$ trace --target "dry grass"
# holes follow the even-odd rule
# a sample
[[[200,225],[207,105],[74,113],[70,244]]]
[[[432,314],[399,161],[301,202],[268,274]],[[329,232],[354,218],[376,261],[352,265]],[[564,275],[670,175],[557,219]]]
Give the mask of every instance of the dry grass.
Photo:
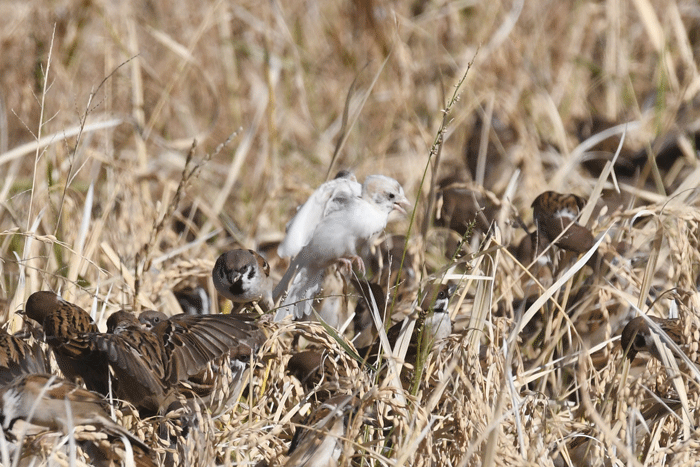
[[[432,180],[471,170],[476,186],[497,208],[498,230],[479,250],[489,252],[449,271],[465,283],[453,313],[460,331],[428,356],[421,381],[412,395],[385,372],[378,377],[355,362],[319,325],[267,325],[270,339],[260,353],[246,392],[226,395],[231,404],[194,418],[195,435],[178,440],[178,454],[200,465],[282,463],[295,425],[312,406],[298,381],[285,373],[291,334],[301,332],[332,356],[334,372],[322,388],[354,394],[383,427],[352,422],[344,453],[381,465],[567,465],[676,465],[695,464],[700,448],[693,430],[698,426],[698,377],[681,364],[679,378],[655,361],[629,372],[614,336],[635,305],[646,312],[648,290],[679,289],[654,303],[653,313],[666,316],[674,295],[686,330],[689,358],[697,362],[700,321],[697,289],[700,173],[692,135],[698,128],[700,7],[690,0],[479,2],[416,1],[391,4],[372,0],[312,2],[83,2],[67,1],[0,4],[1,30],[0,195],[0,293],[8,300],[5,315],[13,330],[22,325],[15,313],[32,291],[50,288],[92,311],[102,326],[109,313],[123,307],[177,310],[172,288],[195,279],[212,288],[208,275],[218,254],[237,245],[261,250],[280,239],[291,213],[328,174],[349,166],[359,177],[380,172],[398,179],[417,208],[410,244],[424,246],[426,275],[449,265],[441,245],[446,232],[425,222]],[[552,276],[536,284],[503,245],[517,244],[523,234],[513,222],[516,214],[531,224],[531,201],[546,189],[592,197],[589,225],[606,252],[625,242],[628,250],[603,274],[591,277],[589,268],[562,257]],[[666,134],[678,139],[683,154],[667,166],[650,164],[636,176],[618,176],[621,195],[613,191],[614,177],[593,175],[583,167],[592,147],[584,139],[601,131],[595,120],[629,124],[622,156],[642,149],[655,154]],[[685,409],[642,422],[638,415],[659,407],[650,394],[681,401]],[[451,94],[473,59],[435,154],[430,153]],[[134,421],[151,445],[165,453],[148,421]],[[185,232],[172,229],[173,218],[200,210]],[[48,463],[72,463],[61,451]],[[392,231],[407,232],[408,220],[391,226]],[[285,265],[270,257],[277,278]],[[531,295],[542,303],[517,305]],[[226,148],[216,148],[236,132]],[[617,138],[606,149],[612,155]]]

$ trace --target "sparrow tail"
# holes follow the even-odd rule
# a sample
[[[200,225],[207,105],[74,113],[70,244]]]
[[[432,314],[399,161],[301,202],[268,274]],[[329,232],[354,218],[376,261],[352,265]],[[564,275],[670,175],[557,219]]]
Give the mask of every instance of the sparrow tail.
[[[299,319],[311,313],[313,298],[320,290],[324,275],[325,269],[317,270],[313,269],[307,266],[298,266],[296,259],[291,265],[278,287],[283,286],[282,291],[286,288],[286,283],[291,282],[287,295],[278,309],[275,317],[275,321],[280,321],[290,314],[294,313],[295,318]]]

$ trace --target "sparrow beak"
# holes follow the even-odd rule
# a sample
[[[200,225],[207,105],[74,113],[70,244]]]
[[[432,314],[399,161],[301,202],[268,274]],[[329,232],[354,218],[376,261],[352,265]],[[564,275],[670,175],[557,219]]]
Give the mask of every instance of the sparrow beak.
[[[393,209],[398,211],[404,214],[404,215],[408,215],[406,210],[411,207],[411,204],[405,196],[402,196],[402,197],[395,201],[394,204]]]

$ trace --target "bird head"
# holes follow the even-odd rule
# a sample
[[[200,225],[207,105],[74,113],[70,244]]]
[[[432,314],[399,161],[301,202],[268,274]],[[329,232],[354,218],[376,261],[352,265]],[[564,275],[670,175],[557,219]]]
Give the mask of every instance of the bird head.
[[[398,181],[382,175],[370,175],[365,180],[363,187],[363,197],[382,209],[386,210],[388,214],[396,210],[406,215],[406,209],[412,205],[406,197],[402,188]]]

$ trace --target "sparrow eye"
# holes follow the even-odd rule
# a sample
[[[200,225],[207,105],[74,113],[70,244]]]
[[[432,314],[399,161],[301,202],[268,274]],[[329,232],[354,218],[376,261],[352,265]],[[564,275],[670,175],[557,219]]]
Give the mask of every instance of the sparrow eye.
[[[389,196],[388,196],[390,200],[393,200],[395,197],[394,193],[389,193]]]

